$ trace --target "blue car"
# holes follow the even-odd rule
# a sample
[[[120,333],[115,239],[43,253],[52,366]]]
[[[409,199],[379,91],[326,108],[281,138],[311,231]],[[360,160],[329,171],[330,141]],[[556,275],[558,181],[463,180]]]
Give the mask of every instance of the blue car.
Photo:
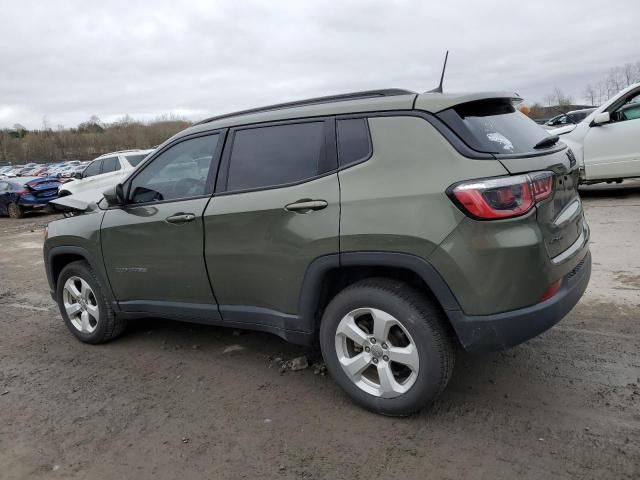
[[[4,180],[0,180],[0,215],[8,215],[12,218],[22,218],[25,212],[46,209],[50,201],[56,199],[58,195],[59,179],[52,177],[18,177]]]

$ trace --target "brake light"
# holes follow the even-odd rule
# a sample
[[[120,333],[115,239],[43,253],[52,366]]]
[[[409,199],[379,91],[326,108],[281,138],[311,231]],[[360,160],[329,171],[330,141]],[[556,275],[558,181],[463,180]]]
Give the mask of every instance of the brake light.
[[[548,198],[553,192],[553,172],[540,172],[538,173],[506,177],[500,177],[461,183],[448,190],[448,194],[463,211],[474,219],[487,220],[511,218],[523,215],[532,209],[535,204]]]

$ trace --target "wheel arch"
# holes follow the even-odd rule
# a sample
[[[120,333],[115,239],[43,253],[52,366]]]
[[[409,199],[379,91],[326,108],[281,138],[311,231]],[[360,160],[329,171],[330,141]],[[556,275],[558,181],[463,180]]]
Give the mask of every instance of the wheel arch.
[[[377,277],[395,278],[406,281],[427,294],[442,308],[452,328],[461,309],[453,293],[436,269],[427,260],[410,254],[390,252],[366,251],[364,252],[347,252],[319,257],[310,264],[305,275],[299,299],[299,315],[307,330],[317,332],[323,310],[333,297],[348,285],[364,278]]]
[[[105,288],[105,292],[115,309],[118,303],[114,299],[109,283],[103,273],[103,270],[93,261],[90,253],[87,249],[77,246],[59,246],[49,249],[46,253],[46,270],[48,280],[53,297],[57,288],[57,282],[60,274],[67,265],[75,261],[84,261],[88,264]]]

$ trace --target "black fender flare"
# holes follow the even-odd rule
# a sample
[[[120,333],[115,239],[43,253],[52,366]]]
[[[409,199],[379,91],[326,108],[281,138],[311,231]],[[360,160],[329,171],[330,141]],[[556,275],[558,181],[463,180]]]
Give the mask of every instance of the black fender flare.
[[[109,281],[100,265],[97,265],[91,254],[86,248],[78,246],[68,246],[65,245],[53,247],[45,251],[45,269],[52,296],[55,301],[55,294],[57,286],[56,281],[53,277],[54,263],[55,258],[61,255],[73,254],[82,257],[89,265],[99,279],[101,284],[105,286],[106,292],[114,310],[119,310],[112,291],[110,282]]]
[[[445,281],[435,268],[426,260],[415,255],[403,253],[378,251],[361,251],[327,255],[316,258],[307,269],[303,282],[299,300],[299,315],[306,331],[314,331],[317,327],[315,315],[320,299],[322,282],[329,271],[343,267],[363,266],[399,268],[411,271],[420,277],[430,289],[444,311],[452,325],[456,323],[462,310],[455,296]]]

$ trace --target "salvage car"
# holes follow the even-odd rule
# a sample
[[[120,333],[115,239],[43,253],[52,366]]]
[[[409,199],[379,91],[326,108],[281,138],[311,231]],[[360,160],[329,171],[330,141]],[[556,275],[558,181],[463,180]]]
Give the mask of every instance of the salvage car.
[[[458,94],[424,93],[390,89],[318,98],[209,118],[168,139],[136,169],[107,191],[99,202],[84,202],[73,195],[56,200],[56,205],[73,210],[76,215],[49,223],[43,252],[51,293],[70,332],[83,343],[96,344],[116,339],[131,319],[149,316],[267,331],[297,344],[319,344],[330,375],[358,404],[385,415],[407,415],[431,403],[445,388],[453,372],[456,348],[472,351],[500,350],[517,345],[547,330],[563,318],[581,298],[590,278],[589,230],[578,194],[578,165],[565,145],[514,108],[519,95],[509,92]]]
[[[571,111],[559,115],[549,120],[542,125],[548,129],[552,129],[560,127],[567,127],[571,125],[575,125],[579,123],[587,117],[587,116],[597,109],[595,108],[584,109]]]
[[[85,168],[78,172],[75,172],[75,180],[70,181],[61,186],[59,190],[59,195],[64,196],[86,192],[95,192],[95,200],[97,201],[102,196],[102,192],[107,188],[115,185],[124,178],[139,164],[140,164],[149,153],[153,152],[153,150],[141,150],[137,149],[109,153],[101,156],[94,160]]]
[[[570,146],[581,166],[581,182],[588,184],[607,182],[620,182],[627,178],[640,177],[640,82],[623,90],[598,108],[569,132],[552,130],[548,133],[561,136],[563,142]]]
[[[0,180],[0,214],[8,215],[12,218],[22,218],[25,213],[49,208],[49,202],[57,198],[57,191],[60,183],[56,178],[48,177],[18,177],[2,180]]]

